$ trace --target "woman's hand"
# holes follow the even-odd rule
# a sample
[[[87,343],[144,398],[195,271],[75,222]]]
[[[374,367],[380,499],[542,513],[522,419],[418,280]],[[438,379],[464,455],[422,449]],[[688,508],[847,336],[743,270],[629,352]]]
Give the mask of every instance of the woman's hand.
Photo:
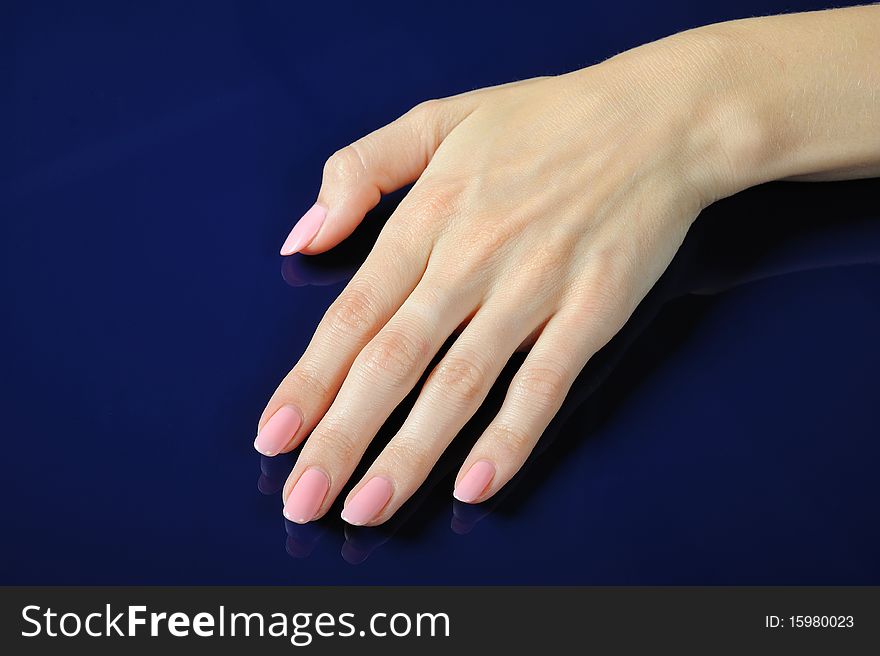
[[[383,523],[413,494],[453,438],[473,414],[515,350],[530,347],[498,413],[465,460],[456,479],[454,496],[464,502],[481,502],[496,493],[521,467],[587,360],[617,332],[672,259],[693,219],[707,203],[760,180],[756,168],[770,160],[751,122],[731,120],[743,104],[739,81],[717,43],[725,39],[693,32],[657,42],[572,74],[524,81],[424,103],[391,124],[338,151],[327,162],[318,201],[293,230],[281,253],[321,253],[347,237],[382,194],[416,182],[385,226],[366,261],[325,315],[303,356],[280,385],[263,413],[255,447],[266,455],[290,451],[308,437],[284,490],[286,518],[302,523],[322,516],[341,492],[377,430],[418,381],[447,338],[462,327],[452,346],[430,373],[408,418],[346,498],[342,518],[357,526]]]

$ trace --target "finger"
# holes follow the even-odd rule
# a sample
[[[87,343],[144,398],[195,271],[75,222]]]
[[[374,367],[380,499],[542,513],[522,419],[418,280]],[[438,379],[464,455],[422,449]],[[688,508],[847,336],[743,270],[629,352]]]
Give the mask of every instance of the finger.
[[[404,239],[394,227],[402,223],[392,216],[361,268],[324,315],[303,355],[277,388],[264,410],[258,424],[258,433],[253,446],[262,454],[270,456],[289,451],[296,447],[314,427],[328,409],[356,356],[387,322],[417,285],[425,269],[432,242],[431,238],[418,240]],[[406,210],[402,203],[397,213]]]
[[[426,277],[396,314],[356,358],[331,407],[307,440],[285,487],[285,516],[292,521],[305,522],[324,514],[347,481],[370,442],[393,410],[411,390],[445,340],[470,312],[475,302],[473,289],[460,288],[447,292],[432,285]]]
[[[456,479],[454,496],[464,503],[478,503],[492,496],[519,471],[542,434],[562,404],[574,380],[589,358],[620,328],[618,323],[597,318],[585,322],[581,312],[570,310],[554,316],[546,326],[513,379],[500,410],[468,455]]]
[[[423,102],[388,125],[375,131],[334,153],[324,165],[322,184],[317,201],[295,225],[281,249],[281,255],[290,255],[300,251],[310,254],[321,253],[333,247],[347,237],[384,195],[415,181],[425,169],[442,141],[467,116],[474,101],[464,97]]]
[[[349,493],[342,515],[344,520],[355,525],[375,525],[388,520],[425,480],[445,449],[483,402],[491,387],[518,346],[537,326],[528,322],[528,316],[541,316],[506,307],[487,306],[480,309],[428,378],[412,410],[398,433],[388,444],[358,484]],[[379,493],[382,489],[387,498]]]

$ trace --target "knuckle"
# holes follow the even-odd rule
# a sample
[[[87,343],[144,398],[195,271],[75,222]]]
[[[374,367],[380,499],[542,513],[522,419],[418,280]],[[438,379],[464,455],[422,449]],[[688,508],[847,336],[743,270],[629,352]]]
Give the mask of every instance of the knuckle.
[[[577,282],[571,289],[575,310],[589,326],[596,327],[600,325],[621,326],[634,309],[640,298],[633,284],[634,258],[627,249],[619,245],[605,245],[590,256],[586,269]]]
[[[362,158],[356,146],[352,144],[334,152],[325,162],[323,170],[323,176],[325,181],[333,183],[355,183],[365,170]]]
[[[534,446],[536,440],[535,437],[524,431],[506,424],[498,424],[492,428],[492,432],[493,444],[499,449],[513,456],[512,460],[522,460],[531,450]]]
[[[595,329],[605,325],[617,327],[621,326],[636,303],[627,289],[616,283],[613,278],[600,275],[592,276],[577,290],[575,304],[577,312],[587,326]]]
[[[570,246],[566,244],[544,242],[533,249],[531,255],[523,264],[522,270],[528,278],[538,280],[542,285],[554,278],[560,277],[567,271],[572,259]]]
[[[378,297],[371,284],[362,281],[352,285],[342,293],[327,311],[325,319],[330,330],[336,334],[343,336],[349,336],[353,334],[363,334],[370,326],[375,324],[378,319],[377,305],[376,301]]]
[[[430,457],[426,450],[407,440],[395,439],[388,444],[383,454],[383,459],[389,471],[402,472],[424,472],[430,469],[431,465]]]
[[[288,380],[286,382],[288,388],[298,395],[302,395],[304,390],[306,394],[319,398],[323,398],[328,396],[330,390],[326,381],[313,367],[299,363],[290,373]]]
[[[460,247],[462,251],[463,257],[473,260],[480,261],[490,260],[506,250],[510,245],[519,229],[517,223],[513,221],[488,219],[490,220],[475,220],[474,224],[478,229],[471,230],[460,237]]]
[[[317,427],[307,442],[310,448],[319,450],[322,457],[328,457],[339,462],[350,462],[359,458],[361,449],[354,433],[337,422],[324,422]]]
[[[547,364],[524,367],[519,373],[512,385],[512,391],[515,396],[529,403],[534,404],[541,408],[554,407],[560,405],[565,395],[567,387],[567,378],[560,368]]]
[[[362,355],[361,365],[368,375],[386,380],[393,384],[401,384],[420,368],[420,364],[430,355],[430,342],[417,331],[410,329],[386,328],[366,348]]]
[[[412,211],[410,215],[422,226],[424,221],[431,222],[450,217],[456,213],[460,191],[457,185],[450,181],[436,178],[422,186],[412,199]]]
[[[629,248],[619,243],[603,246],[599,252],[593,257],[590,268],[593,274],[592,278],[596,281],[602,283],[611,290],[620,290],[627,287],[628,283],[637,267],[638,256]]]
[[[617,284],[625,280],[634,267],[636,256],[629,248],[619,241],[601,247],[593,259],[594,270],[605,279]]]
[[[499,289],[498,293],[512,301],[527,304],[531,307],[537,308],[557,301],[564,293],[565,283],[568,279],[572,260],[569,253],[563,248],[555,248],[546,245],[536,247],[536,251],[521,261],[517,261],[516,271],[511,273],[511,281]]]
[[[444,396],[449,396],[460,403],[471,404],[481,398],[488,387],[488,377],[485,370],[476,357],[461,355],[455,355],[444,358],[433,371],[429,379],[430,383],[438,386]]]
[[[469,235],[455,235],[454,238],[438,242],[436,250],[437,255],[429,263],[428,273],[432,274],[440,288],[464,291],[485,286],[490,279],[486,278],[495,265],[496,260],[480,249]]]
[[[436,120],[443,109],[444,103],[442,99],[429,99],[419,103],[411,108],[405,115],[421,126],[432,125]]]

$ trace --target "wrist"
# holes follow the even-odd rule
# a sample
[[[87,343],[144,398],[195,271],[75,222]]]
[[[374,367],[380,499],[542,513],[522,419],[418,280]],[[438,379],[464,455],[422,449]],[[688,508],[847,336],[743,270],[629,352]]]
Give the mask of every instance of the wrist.
[[[638,131],[665,154],[682,191],[695,194],[700,205],[704,207],[719,199],[772,178],[777,157],[772,116],[765,108],[769,104],[759,91],[761,85],[754,79],[755,67],[747,68],[749,60],[743,53],[744,46],[725,32],[713,30],[710,26],[676,34],[622,53],[595,67],[581,71],[586,77],[588,87],[595,86],[594,69],[613,90],[613,105],[642,107],[635,114],[639,119]]]
[[[875,64],[880,45],[880,7],[870,6],[739,20],[700,28],[684,34],[702,43],[702,48],[720,53],[725,63],[722,78],[726,96],[736,108],[731,120],[719,121],[726,149],[738,169],[735,182],[739,188],[777,179],[827,180],[877,176],[880,172],[880,137],[877,96],[880,85],[880,70]]]
[[[784,143],[778,122],[779,90],[775,80],[782,72],[769,70],[766,53],[755,52],[759,46],[726,29],[731,24],[719,24],[695,29],[675,35],[661,41],[670,68],[687,81],[681,85],[684,90],[677,101],[687,106],[685,111],[691,127],[688,133],[693,157],[693,174],[706,196],[706,204],[753,186],[784,176]]]

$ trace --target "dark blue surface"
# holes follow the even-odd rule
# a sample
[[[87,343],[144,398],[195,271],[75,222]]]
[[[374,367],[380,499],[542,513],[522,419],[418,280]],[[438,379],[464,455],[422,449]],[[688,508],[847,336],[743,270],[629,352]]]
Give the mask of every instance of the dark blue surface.
[[[541,4],[539,10],[446,3],[440,8],[262,2],[174,4],[4,4],[0,30],[3,58],[0,212],[2,216],[2,496],[0,584],[269,583],[526,583],[661,584],[880,583],[878,340],[880,332],[880,183],[778,184],[752,190],[714,206],[699,220],[670,270],[624,331],[588,366],[530,464],[499,497],[479,508],[452,504],[452,479],[469,442],[499,403],[496,392],[416,498],[383,529],[344,529],[336,515],[306,528],[283,523],[278,493],[292,459],[261,460],[251,447],[257,417],[388,212],[378,209],[339,255],[282,263],[276,252],[292,221],[313,201],[326,155],[426,98],[539,74],[569,71],[651,38],[710,21],[817,5],[795,2]]]

